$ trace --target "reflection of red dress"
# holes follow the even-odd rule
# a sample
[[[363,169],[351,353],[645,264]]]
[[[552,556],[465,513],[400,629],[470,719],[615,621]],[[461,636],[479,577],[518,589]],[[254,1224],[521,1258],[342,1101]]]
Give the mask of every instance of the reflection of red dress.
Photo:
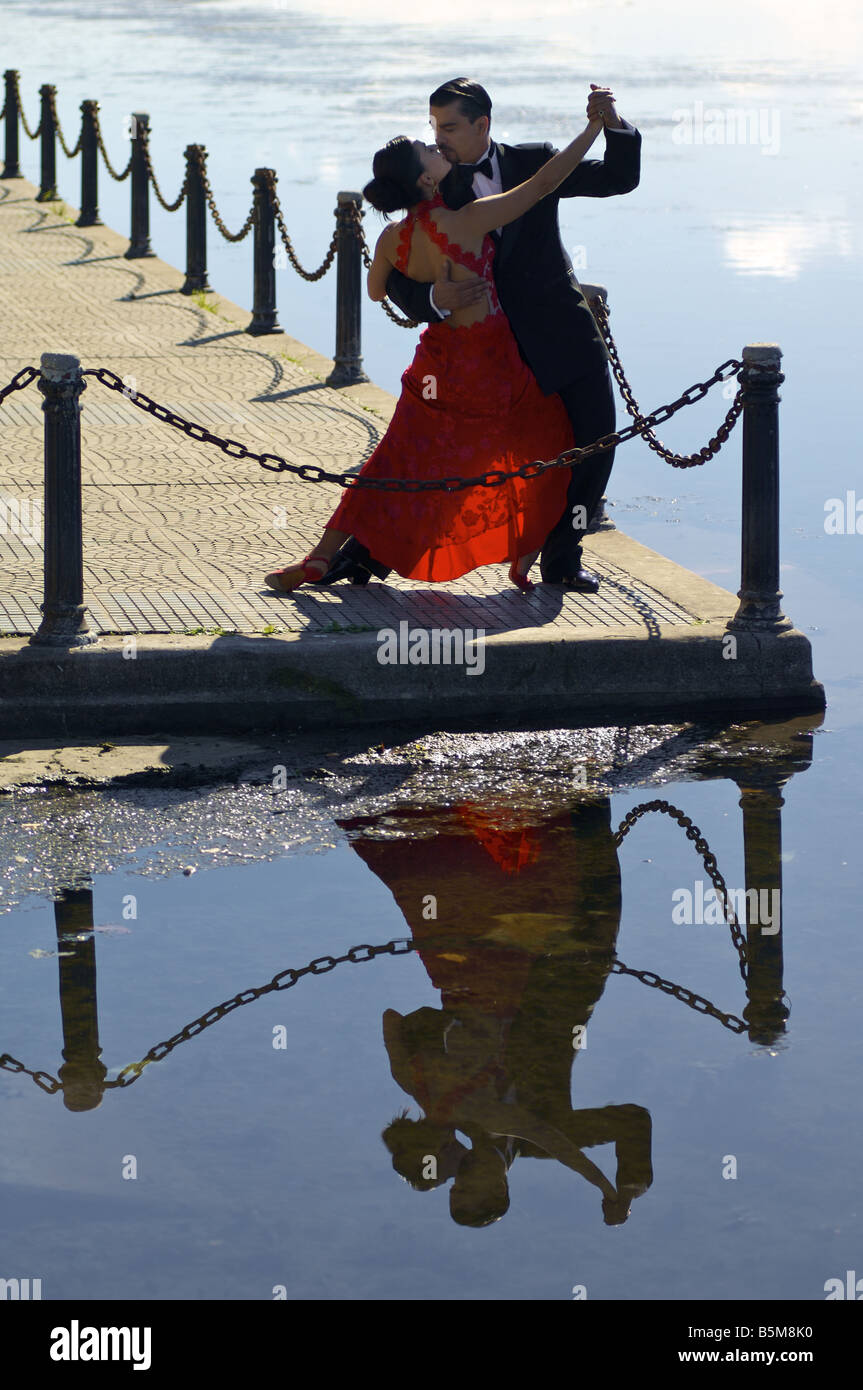
[[[493,279],[494,241],[487,235],[480,258],[449,241],[435,226],[429,214],[444,203],[438,196],[421,204],[403,223],[397,265],[404,271],[416,220],[450,259],[482,275],[489,282],[492,311],[480,323],[452,328],[443,321],[430,324],[421,335],[412,364],[402,376],[403,390],[387,433],[361,471],[362,476],[421,479],[478,476],[494,468],[509,471],[528,462],[554,457],[574,444],[570,420],[558,395],[544,396],[519,351],[507,319],[499,305]],[[379,562],[406,577],[435,582],[456,578],[479,566],[513,560],[539,548],[564,511],[569,469],[558,468],[532,479],[513,480],[499,486],[469,488],[456,492],[405,493],[349,489],[327,525],[355,536]]]

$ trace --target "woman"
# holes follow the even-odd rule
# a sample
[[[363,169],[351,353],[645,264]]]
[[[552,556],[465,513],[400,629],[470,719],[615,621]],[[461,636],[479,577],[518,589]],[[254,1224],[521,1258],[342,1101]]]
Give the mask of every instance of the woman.
[[[400,135],[375,154],[372,180],[363,191],[368,203],[385,213],[406,208],[408,217],[382,231],[368,277],[369,296],[378,302],[385,297],[387,279],[393,266],[419,281],[435,281],[447,267],[455,280],[477,272],[488,282],[486,297],[425,328],[413,361],[402,377],[403,391],[386,434],[360,472],[360,477],[422,479],[481,476],[492,468],[510,472],[528,462],[553,457],[573,446],[572,428],[560,398],[544,396],[521,355],[496,295],[492,269],[495,247],[490,232],[517,219],[558,186],[580,162],[604,125],[598,118],[529,179],[510,191],[475,200],[458,211],[447,208],[437,188],[452,167],[436,148]],[[496,487],[477,486],[455,491],[406,492],[349,487],[314,550],[301,562],[270,573],[265,582],[273,589],[287,591],[325,578],[331,559],[349,534],[366,546],[380,562],[407,578],[437,582],[454,579],[481,565],[510,560],[509,578],[522,590],[532,589],[527,575],[543,541],[563,511],[569,474],[566,469],[552,469],[533,479],[512,479]]]

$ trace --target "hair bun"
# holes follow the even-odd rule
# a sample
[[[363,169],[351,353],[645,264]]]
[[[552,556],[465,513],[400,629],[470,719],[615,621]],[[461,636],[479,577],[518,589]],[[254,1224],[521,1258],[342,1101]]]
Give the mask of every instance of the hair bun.
[[[363,188],[363,197],[377,210],[388,214],[406,207],[405,189],[396,181],[390,178],[375,177]]]

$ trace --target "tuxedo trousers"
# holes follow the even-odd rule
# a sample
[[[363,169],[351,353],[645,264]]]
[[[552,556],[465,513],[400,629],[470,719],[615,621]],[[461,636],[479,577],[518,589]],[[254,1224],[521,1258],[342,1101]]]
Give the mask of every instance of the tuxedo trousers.
[[[548,582],[558,581],[582,568],[582,540],[598,509],[609,479],[615,453],[613,447],[589,456],[571,469],[565,510],[543,545],[540,559],[541,577]],[[615,430],[616,417],[612,381],[608,366],[604,365],[564,387],[559,393],[571,421],[576,446],[587,445]],[[582,512],[573,512],[576,507],[584,508]]]

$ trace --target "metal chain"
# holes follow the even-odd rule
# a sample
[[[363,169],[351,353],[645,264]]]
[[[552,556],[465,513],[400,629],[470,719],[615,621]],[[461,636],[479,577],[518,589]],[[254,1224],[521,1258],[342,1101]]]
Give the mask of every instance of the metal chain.
[[[166,201],[159,187],[152,164],[149,149],[149,135],[146,129],[142,127],[141,140],[147,169],[157,199],[166,211],[171,212],[178,210],[185,198],[188,190],[189,180],[188,169],[179,194],[176,200],[171,203]]]
[[[101,152],[110,176],[117,181],[123,181],[130,175],[134,154],[130,153],[129,160],[122,173],[117,173],[111,163],[104,143],[97,109],[94,104],[93,114],[96,136],[98,147]]]
[[[63,1090],[63,1083],[45,1071],[32,1071],[14,1058],[9,1054],[3,1053],[0,1057],[0,1069],[9,1071],[13,1073],[21,1073],[29,1075],[40,1088],[50,1094],[54,1094],[59,1090]]]
[[[681,455],[669,450],[657,437],[651,428],[642,435],[649,447],[673,467],[686,468],[702,465],[716,455],[727,440],[743,407],[742,393],[738,390],[725,418],[710,441],[695,454]],[[621,364],[619,353],[611,332],[607,307],[600,295],[591,300],[591,307],[609,353],[612,369],[628,412],[635,421],[641,421],[643,417]],[[777,379],[780,384],[785,378],[780,372]]]
[[[625,837],[636,823],[647,813],[658,811],[671,817],[686,831],[686,836],[694,845],[702,860],[716,892],[721,897],[725,919],[729,927],[733,944],[738,955],[741,978],[746,982],[748,975],[748,958],[747,943],[734,912],[728,902],[728,890],[714,855],[700,830],[684,812],[665,800],[655,800],[638,805],[629,812],[619,826],[614,838],[615,847],[619,847]]]
[[[362,963],[383,954],[403,955],[419,949],[411,938],[399,938],[379,946],[357,945],[340,957],[324,956],[317,958],[301,969],[290,968],[277,974],[267,985],[242,991],[193,1020],[169,1039],[156,1045],[138,1062],[127,1064],[114,1080],[105,1082],[104,1089],[123,1089],[133,1084],[151,1062],[162,1060],[179,1044],[194,1037],[238,1008],[273,992],[281,992],[296,985],[303,976],[328,973],[342,962]],[[747,1031],[747,1023],[735,1015],[721,1011],[708,1000],[683,986],[664,979],[653,972],[631,968],[617,959],[611,964],[610,973],[628,975],[679,1000],[697,1012],[717,1019],[724,1027],[737,1034]],[[0,1058],[0,1070],[29,1075],[44,1092],[54,1094],[63,1088],[63,1083],[46,1071],[33,1071],[5,1052]]]
[[[240,241],[247,235],[255,220],[255,209],[254,202],[240,232],[233,234],[229,232],[217,208],[208,178],[206,167],[206,152],[200,147],[195,147],[194,157],[197,161],[206,198],[215,223],[222,236],[230,242],[235,243]]]
[[[247,989],[209,1010],[170,1038],[152,1048],[140,1062],[127,1064],[113,1081],[105,1083],[107,1089],[128,1087],[137,1080],[145,1066],[166,1056],[179,1044],[193,1037],[237,1008],[273,992],[280,992],[295,986],[300,979],[309,974],[317,975],[327,973],[343,962],[362,963],[385,953],[393,955],[407,954],[416,949],[415,943],[409,938],[400,938],[378,946],[364,944],[353,947],[341,957],[325,956],[317,958],[301,969],[290,968],[276,974],[269,983],[261,987]]]
[[[31,131],[26,120],[20,94],[19,81],[17,73],[15,79],[15,92],[17,107],[25,133],[31,139],[35,139],[41,134],[42,128],[42,120],[40,114],[40,121],[35,131]]]
[[[303,279],[310,282],[320,280],[327,272],[335,258],[338,242],[338,221],[324,259],[316,271],[312,272],[307,271],[298,260],[285,224],[282,211],[276,190],[273,170],[266,170],[266,181],[279,231],[288,256],[294,268]],[[335,208],[335,215],[338,219],[339,208]]]
[[[0,404],[2,404],[5,398],[17,390],[23,389],[40,375],[40,369],[32,366],[28,366],[19,370],[5,387],[0,388]]]
[[[354,204],[350,208],[350,216],[356,228],[364,266],[367,271],[371,268],[372,258],[365,236],[362,220],[364,216],[363,210]],[[384,298],[380,303],[384,311],[390,319],[398,325],[407,328],[415,328],[419,326],[418,321],[414,321],[409,318],[403,318],[395,312],[388,300]]]
[[[64,154],[69,158],[75,157],[81,148],[83,139],[83,120],[77,143],[74,148],[70,150],[67,145],[62,132],[58,115],[56,109],[56,93],[52,90],[49,95],[50,110],[54,127]]]
[[[664,979],[651,971],[639,970],[628,967],[616,959],[612,964],[610,973],[629,975],[652,987],[680,1000],[696,1011],[717,1019],[724,1027],[737,1034],[746,1031],[749,1025],[742,1019],[735,1015],[723,1012],[702,996],[696,994],[685,987]]]
[[[412,492],[438,491],[453,492],[474,487],[497,487],[514,478],[534,478],[553,468],[571,467],[585,458],[640,435],[648,428],[702,397],[715,384],[743,366],[737,359],[727,359],[707,381],[689,388],[677,401],[667,405],[622,430],[604,436],[588,446],[570,448],[552,460],[529,462],[514,470],[493,469],[475,477],[452,477],[440,480],[422,479],[372,478],[353,473],[335,474],[315,465],[290,463],[281,456],[270,453],[260,454],[233,440],[226,440],[157,403],[140,391],[128,398],[136,406],[201,441],[215,444],[233,459],[253,459],[266,469],[277,472],[287,471],[306,481],[332,483],[346,489],[357,487],[374,490]],[[82,375],[93,375],[107,388],[123,393],[127,392],[122,379],[108,368],[86,369]]]

